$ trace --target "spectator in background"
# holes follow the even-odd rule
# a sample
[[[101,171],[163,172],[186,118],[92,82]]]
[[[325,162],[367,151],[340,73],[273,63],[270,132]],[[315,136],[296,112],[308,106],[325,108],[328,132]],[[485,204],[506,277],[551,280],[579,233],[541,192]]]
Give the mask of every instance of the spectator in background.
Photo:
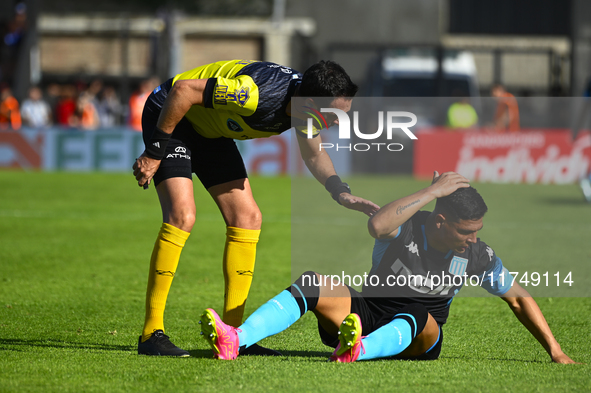
[[[513,95],[506,91],[504,87],[500,84],[495,84],[492,88],[492,96],[496,98],[498,102],[496,112],[493,120],[496,131],[501,132],[509,131],[510,132],[516,132],[520,130],[519,117],[519,111],[517,101]]]
[[[57,103],[56,108],[56,121],[58,125],[65,127],[78,127],[79,122],[76,111],[77,107],[76,100],[76,89],[73,84],[63,85],[60,92],[60,98]]]
[[[29,98],[24,101],[21,108],[21,116],[24,125],[34,128],[44,128],[50,126],[52,122],[52,114],[51,109],[48,103],[44,101],[40,87],[34,86],[29,89]]]
[[[87,95],[93,100],[95,101],[95,105],[97,104],[99,97],[100,94],[103,89],[103,81],[99,79],[94,79],[90,84],[86,90]]]
[[[5,85],[0,88],[0,130],[5,130],[10,129],[17,130],[21,128],[22,122],[20,114],[19,103],[13,95],[9,85]]]
[[[101,127],[112,127],[120,124],[120,121],[122,113],[122,106],[118,96],[114,87],[110,86],[106,86],[101,93],[98,102],[97,108],[100,121]]]
[[[137,91],[130,97],[129,104],[129,110],[128,125],[134,130],[140,132],[142,131],[142,126],[141,121],[144,105],[151,92],[159,85],[159,80],[154,77],[153,78],[147,79],[141,82]]]
[[[45,100],[48,104],[51,109],[52,114],[52,118],[56,121],[57,117],[56,112],[57,105],[60,99],[61,89],[60,85],[56,83],[50,83],[46,88],[45,93]]]
[[[587,84],[583,93],[584,100],[578,116],[575,122],[574,126],[572,130],[573,136],[573,140],[577,139],[578,134],[580,130],[584,128],[590,117],[591,113],[591,77],[587,80]]]
[[[77,111],[79,119],[79,126],[84,130],[94,130],[98,129],[100,125],[98,113],[97,109],[94,103],[94,97],[92,93],[88,91],[83,91],[79,96],[77,100]]]
[[[448,127],[456,129],[467,129],[476,126],[478,122],[478,116],[476,111],[472,105],[469,102],[467,98],[460,98],[462,93],[454,94],[454,96],[458,97],[458,101],[454,102],[448,109],[447,114],[447,123]]]

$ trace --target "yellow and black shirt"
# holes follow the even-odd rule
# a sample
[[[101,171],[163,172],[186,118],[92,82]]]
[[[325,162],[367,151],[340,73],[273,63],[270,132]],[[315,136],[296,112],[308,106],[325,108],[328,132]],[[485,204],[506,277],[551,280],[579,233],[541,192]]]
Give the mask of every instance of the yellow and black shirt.
[[[177,75],[154,90],[154,101],[162,104],[171,87],[179,80],[196,79],[208,79],[204,94],[204,106],[193,105],[185,116],[200,135],[209,138],[225,137],[235,139],[249,139],[267,137],[279,134],[291,128],[291,117],[286,114],[286,109],[302,77],[300,73],[288,67],[269,62],[238,60],[218,62],[202,66]]]

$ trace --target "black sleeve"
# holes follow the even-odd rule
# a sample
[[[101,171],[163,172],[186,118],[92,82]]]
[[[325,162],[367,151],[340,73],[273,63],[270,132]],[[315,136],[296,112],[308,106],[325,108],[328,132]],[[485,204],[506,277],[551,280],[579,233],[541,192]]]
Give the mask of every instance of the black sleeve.
[[[209,78],[207,81],[205,89],[203,95],[204,93],[204,107],[207,108],[213,108],[213,99],[214,89],[217,82],[217,78]]]

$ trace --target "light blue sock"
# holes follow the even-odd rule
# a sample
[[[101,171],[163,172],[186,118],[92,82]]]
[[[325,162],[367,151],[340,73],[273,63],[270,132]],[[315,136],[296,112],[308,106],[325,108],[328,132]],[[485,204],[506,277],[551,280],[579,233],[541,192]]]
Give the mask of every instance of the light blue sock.
[[[361,340],[365,351],[361,350],[358,360],[366,360],[387,357],[397,355],[406,349],[410,344],[413,338],[410,324],[406,320],[399,318],[395,318],[389,323],[381,327]]]
[[[296,300],[289,291],[284,290],[259,308],[240,326],[238,331],[239,345],[241,346],[245,345],[248,347],[257,342],[265,338],[276,334],[286,329],[301,317],[300,309]]]

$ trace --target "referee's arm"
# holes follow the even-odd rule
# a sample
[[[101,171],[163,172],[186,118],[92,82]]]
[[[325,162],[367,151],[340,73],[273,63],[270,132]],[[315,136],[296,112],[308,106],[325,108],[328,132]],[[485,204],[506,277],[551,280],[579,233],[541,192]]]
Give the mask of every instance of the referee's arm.
[[[148,142],[146,151],[135,161],[132,167],[134,175],[138,181],[138,185],[146,188],[158,169],[165,152],[166,146],[176,126],[193,105],[203,105],[204,99],[204,90],[208,79],[201,79],[199,80],[178,80],[169,93],[165,101],[153,134],[152,139]]]
[[[327,152],[320,147],[322,142],[320,134],[313,138],[306,138],[298,134],[297,137],[301,155],[307,167],[313,175],[322,185],[326,185],[326,181],[332,176],[337,175],[331,159]],[[347,192],[343,192],[338,195],[338,202],[349,209],[360,211],[371,217],[375,212],[379,210],[379,206],[370,201],[353,195]]]
[[[208,79],[197,79],[195,80],[179,80],[175,82],[165,101],[157,123],[158,128],[167,133],[172,133],[175,127],[181,120],[193,105],[203,105],[204,101],[204,92]]]

